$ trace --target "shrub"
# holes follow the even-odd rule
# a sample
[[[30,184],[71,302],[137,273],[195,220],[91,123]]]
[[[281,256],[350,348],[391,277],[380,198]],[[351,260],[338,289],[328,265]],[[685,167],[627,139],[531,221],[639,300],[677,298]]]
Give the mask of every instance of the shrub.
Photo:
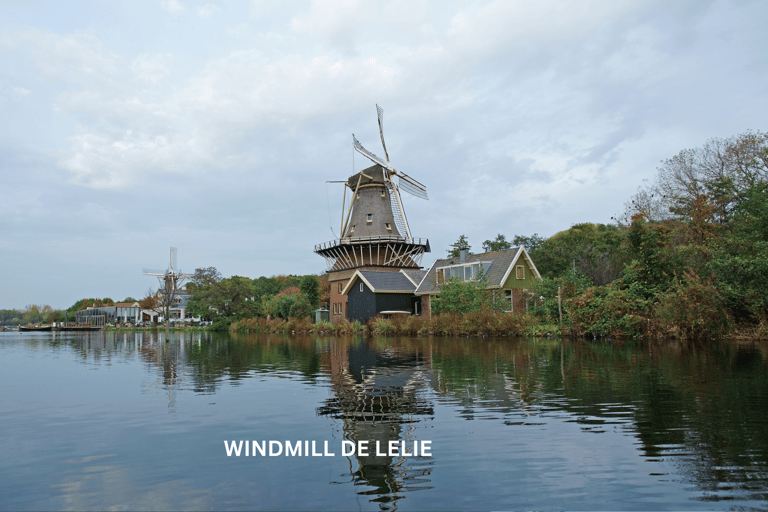
[[[668,291],[659,295],[659,301],[655,307],[655,313],[659,328],[665,333],[681,339],[692,340],[705,340],[723,337],[732,329],[732,322],[727,310],[724,298],[712,284],[706,283],[696,274],[692,272],[685,272],[682,280],[676,277]]]
[[[571,320],[570,332],[575,335],[580,336],[591,334],[595,336],[609,336],[613,337],[643,335],[648,333],[649,301],[632,295],[629,291],[620,289],[615,283],[604,287],[590,287],[582,294],[568,301]]]
[[[225,317],[221,316],[223,317],[218,317],[213,320],[212,324],[209,328],[209,330],[218,331],[228,331],[233,322],[237,320],[233,317]]]
[[[312,330],[312,323],[310,317],[304,317],[302,318],[292,318],[285,323],[284,330],[287,332],[308,332]]]
[[[383,318],[378,316],[373,318],[369,319],[368,327],[369,331],[375,335],[390,335],[394,334],[395,330],[395,326],[392,320]]]
[[[315,323],[314,331],[331,331],[331,332],[335,331],[336,327],[334,324],[329,321],[321,319]]]

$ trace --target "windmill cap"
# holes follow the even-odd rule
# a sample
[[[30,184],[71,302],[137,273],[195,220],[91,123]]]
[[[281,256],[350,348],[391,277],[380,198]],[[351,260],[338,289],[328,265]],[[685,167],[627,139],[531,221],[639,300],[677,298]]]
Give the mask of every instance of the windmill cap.
[[[384,174],[385,170],[382,166],[375,164],[350,177],[347,182],[347,184],[353,191],[357,186],[359,178],[360,180],[360,185],[372,184],[372,183],[384,185]],[[361,180],[359,177],[363,175]]]

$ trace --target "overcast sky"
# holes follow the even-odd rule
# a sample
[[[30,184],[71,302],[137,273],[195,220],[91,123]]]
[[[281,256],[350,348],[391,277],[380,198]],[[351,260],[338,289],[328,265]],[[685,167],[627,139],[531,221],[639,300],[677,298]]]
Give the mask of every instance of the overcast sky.
[[[225,276],[323,273],[326,262],[312,251],[315,244],[335,239],[339,232],[343,186],[326,180],[343,180],[371,163],[352,149],[352,133],[371,151],[383,157],[377,126],[375,103],[384,108],[386,145],[393,165],[428,186],[429,201],[403,196],[413,236],[429,238],[433,250],[422,261],[426,267],[463,233],[477,252],[496,233],[550,236],[579,222],[609,223],[644,180],[652,181],[660,161],[715,137],[728,137],[749,130],[764,130],[768,104],[768,1],[500,1],[450,2],[149,0],[58,2],[3,0],[0,13],[0,308],[22,308],[31,303],[63,308],[84,297],[141,298],[157,281],[141,274],[144,267],[166,268],[170,246],[177,247],[181,271],[214,265]]]

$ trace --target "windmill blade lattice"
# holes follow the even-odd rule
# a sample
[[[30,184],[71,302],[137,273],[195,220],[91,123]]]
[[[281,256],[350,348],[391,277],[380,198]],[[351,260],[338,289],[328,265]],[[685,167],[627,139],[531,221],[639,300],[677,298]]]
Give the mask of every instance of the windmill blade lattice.
[[[399,188],[403,191],[422,199],[428,200],[428,196],[426,190],[426,188],[415,180],[414,180],[403,173],[399,173]],[[421,189],[420,187],[415,184],[421,185]]]
[[[381,140],[385,155],[386,160],[389,165],[390,160],[388,154],[383,134],[383,110],[376,103],[377,114]]]
[[[389,192],[390,203],[393,216],[398,232],[406,236],[409,231],[407,226],[406,221],[401,213],[399,206],[397,203],[396,196],[397,192],[394,188],[394,184],[391,182],[387,182],[387,188]]]
[[[354,149],[368,158],[375,163],[376,163],[387,169],[392,170],[391,166],[380,158],[362,146],[360,142],[356,138],[353,133],[353,139]]]
[[[171,273],[175,273],[178,271],[177,260],[177,248],[171,246],[170,251],[170,255]]]

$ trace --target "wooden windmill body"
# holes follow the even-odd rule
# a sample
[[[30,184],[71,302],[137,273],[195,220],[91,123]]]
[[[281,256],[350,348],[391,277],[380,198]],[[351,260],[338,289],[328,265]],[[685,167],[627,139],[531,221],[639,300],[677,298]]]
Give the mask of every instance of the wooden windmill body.
[[[325,258],[331,291],[331,321],[338,321],[346,317],[346,299],[341,292],[356,270],[363,268],[398,272],[402,269],[420,269],[423,254],[430,251],[428,239],[414,238],[411,234],[400,196],[400,189],[418,197],[427,199],[426,187],[407,175],[394,169],[390,164],[383,135],[383,111],[377,106],[380,133],[386,160],[381,159],[364,148],[353,135],[354,149],[372,161],[374,165],[351,176],[345,183],[341,227],[341,238],[315,246],[315,252]],[[352,194],[347,204],[347,188]],[[399,178],[399,183],[395,182],[394,177]]]

